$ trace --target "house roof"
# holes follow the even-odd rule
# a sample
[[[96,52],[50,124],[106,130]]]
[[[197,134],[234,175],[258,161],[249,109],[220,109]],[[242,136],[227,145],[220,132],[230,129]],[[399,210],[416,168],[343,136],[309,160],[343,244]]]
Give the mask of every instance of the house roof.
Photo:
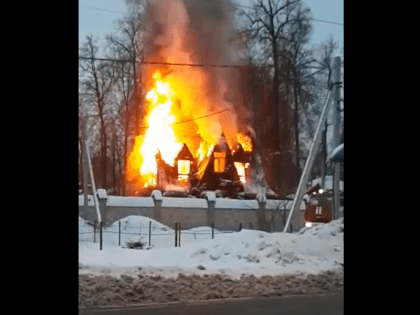
[[[232,155],[232,154],[226,140],[225,136],[222,132],[222,138],[219,144],[216,144],[213,148],[200,179],[200,185],[205,183],[209,186],[208,188],[212,190],[216,188],[219,184],[219,179],[222,178],[232,180],[237,180],[239,179]],[[214,152],[226,152],[225,161],[226,172],[220,173],[214,172]]]
[[[187,160],[194,161],[194,158],[187,146],[186,143],[184,143],[182,148],[175,159],[176,160]]]

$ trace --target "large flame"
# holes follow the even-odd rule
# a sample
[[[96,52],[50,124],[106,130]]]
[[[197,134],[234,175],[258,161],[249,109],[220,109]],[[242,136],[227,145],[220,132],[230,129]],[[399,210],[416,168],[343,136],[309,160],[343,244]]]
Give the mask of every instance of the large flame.
[[[228,87],[226,69],[213,69],[198,67],[174,66],[170,67],[158,66],[140,67],[142,80],[138,82],[149,91],[145,94],[146,107],[144,118],[139,124],[145,129],[136,137],[132,150],[128,157],[127,177],[128,181],[136,180],[138,188],[156,185],[157,173],[156,156],[159,152],[162,159],[168,164],[175,167],[175,158],[185,142],[198,163],[205,160],[222,137],[222,128],[228,144],[231,148],[237,142],[246,142],[244,137],[238,136],[236,116],[233,110],[233,105],[225,100]],[[187,11],[183,1],[152,1],[158,15],[152,15],[161,21],[159,29],[152,41],[160,48],[158,53],[151,52],[146,59],[153,61],[178,64],[192,64],[197,63],[194,51],[189,44],[193,33],[189,29],[190,23]],[[178,169],[185,173],[189,165],[178,165]],[[242,144],[245,150],[250,148]]]
[[[157,168],[156,156],[159,152],[161,158],[169,165],[174,166],[175,159],[182,147],[182,143],[186,143],[199,163],[212,152],[214,145],[218,143],[221,138],[222,129],[216,115],[207,117],[207,121],[192,118],[204,112],[198,107],[191,107],[192,100],[197,98],[196,91],[185,88],[186,79],[178,76],[173,73],[163,77],[160,71],[155,71],[152,77],[152,86],[145,96],[147,103],[147,112],[143,124],[146,131],[136,137],[134,147],[128,158],[129,166],[129,177],[134,178],[140,178],[140,186],[156,186]],[[250,138],[238,132],[235,137],[227,139],[230,146],[234,143],[240,143],[245,151],[252,151],[252,146]],[[245,183],[245,165],[241,163],[234,163],[242,180]],[[181,163],[178,167],[182,174],[186,174],[186,166]],[[192,112],[185,114],[186,108]]]
[[[216,143],[220,135],[221,128],[217,120],[211,121],[205,131],[211,135],[205,141],[198,132],[199,127],[195,121],[190,116],[185,116],[182,111],[180,104],[186,105],[191,97],[188,92],[183,89],[182,80],[178,81],[169,75],[164,78],[159,70],[152,75],[153,82],[152,87],[147,93],[145,97],[147,104],[147,112],[143,123],[145,125],[145,132],[136,137],[134,147],[128,158],[129,165],[128,174],[131,179],[138,177],[141,179],[140,184],[144,186],[156,185],[157,167],[156,156],[159,152],[161,158],[169,165],[174,166],[175,158],[182,147],[182,143],[186,143],[199,162],[211,153],[211,143]],[[197,107],[196,112],[201,112]]]

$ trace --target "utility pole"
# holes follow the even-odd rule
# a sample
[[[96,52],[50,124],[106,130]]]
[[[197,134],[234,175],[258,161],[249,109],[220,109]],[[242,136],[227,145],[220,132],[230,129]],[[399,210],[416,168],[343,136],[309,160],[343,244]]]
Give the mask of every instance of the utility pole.
[[[84,198],[84,207],[85,213],[87,213],[88,201],[88,175],[89,171],[86,156],[87,156],[86,149],[87,125],[87,121],[86,117],[83,116],[82,121],[82,154],[83,174],[83,178]]]
[[[327,114],[329,111],[333,93],[333,89],[328,92],[324,105],[322,113],[310,148],[309,155],[306,160],[305,166],[300,179],[296,194],[295,195],[290,213],[289,213],[283,232],[287,232],[294,212],[300,207],[305,190],[309,175],[313,165],[315,158],[317,152],[318,152],[321,141],[321,132],[323,127],[324,127],[327,116]]]
[[[340,88],[342,83],[341,80],[341,60],[339,56],[334,58],[333,71],[334,75],[333,80],[335,87],[333,94],[333,133],[332,146],[334,150],[340,144],[341,132],[340,133],[341,120],[339,108],[340,104]],[[339,211],[340,205],[340,196],[339,192],[340,186],[340,167],[341,165],[339,161],[334,162],[333,185],[333,218],[336,219]]]
[[[99,207],[99,203],[97,197],[95,184],[92,167],[91,163],[89,150],[87,142],[87,134],[86,129],[88,116],[83,117],[82,129],[83,135],[82,134],[83,140],[83,163],[84,167],[83,168],[85,172],[83,175],[84,179],[84,206],[87,211],[87,193],[88,195],[87,186],[87,179],[90,174],[90,180],[92,187],[92,193],[96,211],[99,224],[102,229],[102,222],[101,215]],[[100,241],[100,250],[102,250],[102,235]]]

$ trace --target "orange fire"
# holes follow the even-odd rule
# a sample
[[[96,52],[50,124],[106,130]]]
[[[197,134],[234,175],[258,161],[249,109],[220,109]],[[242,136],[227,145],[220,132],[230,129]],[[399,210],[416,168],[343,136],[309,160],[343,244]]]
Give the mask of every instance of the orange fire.
[[[228,84],[224,69],[208,69],[197,67],[178,66],[155,68],[150,66],[141,68],[142,82],[138,82],[149,91],[145,94],[146,108],[143,121],[138,123],[144,126],[144,131],[137,135],[131,152],[128,157],[127,176],[128,181],[136,181],[138,188],[156,185],[157,175],[157,167],[156,156],[159,152],[162,159],[168,164],[175,167],[175,158],[185,142],[199,164],[211,153],[214,145],[218,144],[222,136],[222,130],[231,149],[236,142],[240,142],[245,150],[253,148],[246,144],[246,137],[238,134],[236,116],[232,104],[225,100]],[[162,32],[154,39],[159,45],[159,54],[152,54],[146,58],[152,60],[156,57],[159,62],[191,64],[195,63],[193,51],[187,51],[191,34],[188,28],[189,24],[188,14],[183,1],[155,1],[153,5],[158,8],[159,16],[162,20]],[[178,170],[185,174],[190,165],[182,165],[178,164]],[[217,83],[217,89],[213,88]]]
[[[191,96],[186,95],[179,83],[175,82],[171,76],[163,77],[160,71],[156,71],[153,75],[153,84],[151,89],[147,93],[145,97],[147,104],[147,111],[144,122],[145,128],[145,132],[136,137],[134,147],[128,158],[129,168],[129,177],[140,177],[142,186],[151,186],[156,185],[157,168],[156,155],[159,152],[163,160],[169,165],[174,166],[174,160],[182,147],[182,143],[186,142],[190,149],[196,149],[193,153],[199,161],[211,153],[210,148],[210,142],[205,141],[198,132],[198,128],[193,119],[186,119],[179,105],[187,100]],[[218,122],[211,122],[211,125],[216,125],[216,131]],[[183,164],[183,171],[186,172],[186,166]],[[220,137],[217,133],[214,137]]]
[[[157,170],[156,153],[160,153],[162,159],[169,165],[174,166],[175,158],[185,142],[199,163],[212,152],[213,146],[219,142],[222,130],[216,115],[204,121],[191,119],[192,115],[186,116],[179,106],[191,98],[190,91],[182,89],[182,83],[176,81],[174,77],[170,75],[163,77],[160,71],[156,71],[152,76],[153,80],[152,88],[147,93],[145,97],[147,102],[147,111],[143,125],[145,125],[145,132],[136,137],[133,149],[129,156],[129,175],[141,178],[141,186],[151,186],[156,185]],[[245,151],[252,151],[251,139],[240,133],[236,133],[236,142],[240,143]],[[245,166],[237,165],[242,180],[245,173]],[[200,109],[196,107],[196,112],[201,113]],[[185,173],[185,165],[181,167]]]

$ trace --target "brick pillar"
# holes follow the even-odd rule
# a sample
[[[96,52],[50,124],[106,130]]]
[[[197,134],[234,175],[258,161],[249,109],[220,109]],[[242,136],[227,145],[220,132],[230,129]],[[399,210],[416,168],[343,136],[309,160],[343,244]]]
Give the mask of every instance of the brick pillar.
[[[99,211],[100,209],[101,216],[103,223],[103,225],[107,225],[109,222],[109,220],[107,208],[106,206],[107,202],[107,194],[105,190],[103,189],[98,189],[96,192],[97,194],[99,206]]]
[[[216,198],[215,193],[211,191],[207,191],[205,197],[207,201],[208,206],[207,217],[207,225],[210,226],[211,226],[211,224],[215,222],[215,206]]]
[[[266,220],[266,209],[265,211],[266,203],[266,197],[265,193],[257,193],[256,199],[257,199],[259,205],[259,209],[257,213],[258,229],[259,230],[268,232],[268,229],[269,227]]]
[[[162,219],[161,208],[163,200],[162,194],[160,190],[153,190],[152,194],[151,196],[154,202],[153,220],[154,218],[156,221],[163,222],[161,221]]]

